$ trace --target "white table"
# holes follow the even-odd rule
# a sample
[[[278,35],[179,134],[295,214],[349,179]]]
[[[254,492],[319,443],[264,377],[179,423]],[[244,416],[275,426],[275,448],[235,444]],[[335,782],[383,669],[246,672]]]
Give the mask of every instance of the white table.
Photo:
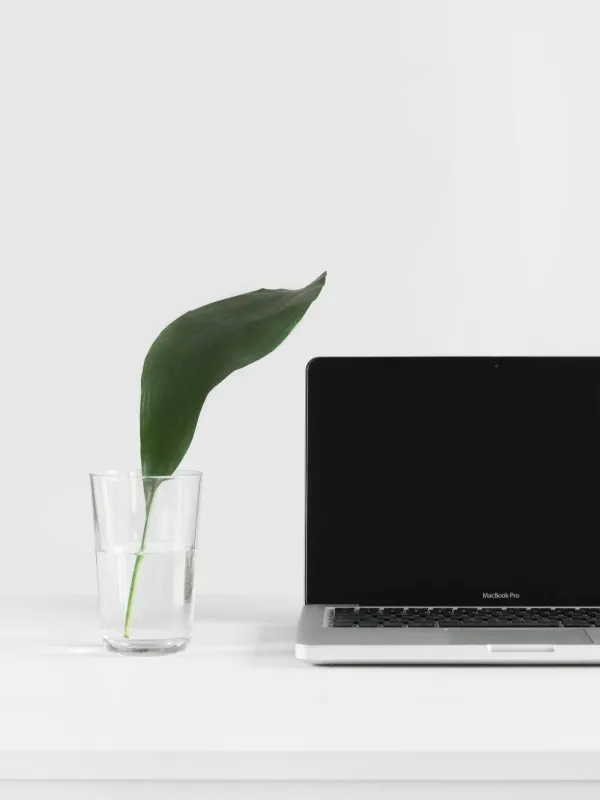
[[[318,668],[294,661],[293,642],[300,600],[200,597],[193,646],[186,654],[144,659],[108,655],[99,644],[94,597],[42,601],[0,601],[0,798],[189,798],[347,798],[543,798],[600,796],[600,667],[540,667]]]

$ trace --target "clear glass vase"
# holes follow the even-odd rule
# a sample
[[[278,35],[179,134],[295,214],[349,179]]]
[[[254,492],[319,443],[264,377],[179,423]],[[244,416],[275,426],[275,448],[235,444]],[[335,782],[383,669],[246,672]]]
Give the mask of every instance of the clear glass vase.
[[[108,650],[122,654],[157,655],[178,652],[186,648],[191,638],[194,608],[194,584],[197,528],[202,473],[194,471],[177,471],[170,476],[142,476],[140,472],[111,472],[91,475],[99,602],[103,640]]]

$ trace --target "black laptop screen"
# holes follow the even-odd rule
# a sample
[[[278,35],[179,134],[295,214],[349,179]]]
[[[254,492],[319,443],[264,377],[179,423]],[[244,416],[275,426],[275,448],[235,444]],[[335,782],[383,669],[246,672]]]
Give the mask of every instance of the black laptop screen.
[[[312,361],[307,370],[307,602],[376,605],[600,605],[600,358],[472,358],[323,358]]]

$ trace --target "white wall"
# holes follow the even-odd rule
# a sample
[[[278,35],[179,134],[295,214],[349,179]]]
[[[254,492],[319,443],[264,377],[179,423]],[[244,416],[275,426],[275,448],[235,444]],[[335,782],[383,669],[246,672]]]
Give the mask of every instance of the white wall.
[[[0,4],[0,375],[0,592],[30,593],[95,592],[88,470],[137,466],[138,380],[145,351],[163,326],[188,308],[260,286],[299,286],[329,269],[329,284],[304,321],[275,355],[229,379],[211,395],[185,465],[206,470],[199,590],[301,593],[303,545],[303,367],[316,354],[599,353],[600,170],[598,0],[275,0],[40,2],[8,0]],[[353,479],[359,492],[363,464],[357,464]]]

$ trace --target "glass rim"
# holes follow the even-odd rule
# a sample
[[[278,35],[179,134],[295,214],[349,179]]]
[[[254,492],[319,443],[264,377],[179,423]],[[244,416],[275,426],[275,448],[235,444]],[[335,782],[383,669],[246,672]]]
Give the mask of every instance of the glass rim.
[[[191,478],[203,476],[203,472],[198,470],[178,469],[168,475],[153,474],[151,475],[143,475],[140,469],[135,470],[109,470],[101,472],[89,472],[90,478],[133,478],[145,480],[148,479],[161,479],[165,480],[179,477],[183,478],[186,477]]]

